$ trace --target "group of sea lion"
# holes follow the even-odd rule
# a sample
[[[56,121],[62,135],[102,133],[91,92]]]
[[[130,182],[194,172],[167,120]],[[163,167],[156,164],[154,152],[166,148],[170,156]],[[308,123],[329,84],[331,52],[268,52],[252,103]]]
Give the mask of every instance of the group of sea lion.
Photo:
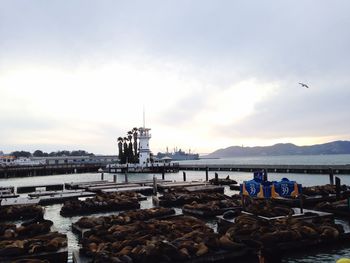
[[[229,176],[225,177],[227,178],[214,178],[209,180],[210,184],[217,185],[236,185],[237,183],[238,182],[234,180],[229,178]]]
[[[294,214],[294,210],[293,209],[283,205],[273,203],[273,201],[272,200],[264,199],[255,199],[250,201],[250,203],[246,205],[245,210],[246,211],[251,213],[257,215],[268,217],[273,217],[290,215]]]
[[[99,228],[94,228],[85,235],[82,241],[82,246],[81,253],[93,258],[93,262],[179,262],[195,258],[206,255],[213,251],[222,250],[224,245],[220,240],[220,235],[216,233],[202,221],[193,217],[181,216],[165,219],[152,219],[148,221],[139,221],[125,225],[116,225],[109,227],[100,226]],[[238,245],[234,248],[241,247],[243,245]]]
[[[331,194],[336,194],[336,185],[327,184],[325,185],[320,185],[307,187],[303,187],[302,192],[303,190],[303,194],[307,196],[317,196],[315,195],[327,196]],[[343,192],[348,191],[350,191],[349,190],[348,186],[344,185],[342,185],[340,190]]]
[[[240,200],[230,200],[227,199],[223,200],[217,200],[211,201],[204,203],[198,203],[195,201],[194,201],[190,204],[185,204],[182,208],[194,210],[208,211],[212,212],[214,211],[218,211],[227,208],[233,208],[242,206]]]
[[[229,197],[223,194],[219,193],[201,193],[203,192],[193,193],[172,192],[170,193],[165,193],[161,196],[159,197],[159,201],[160,205],[165,206],[177,206],[187,204],[189,204],[193,202],[203,203],[215,200],[224,200],[229,198]]]
[[[83,201],[78,199],[66,201],[62,207],[60,213],[63,216],[72,216],[82,214],[98,212],[107,211],[114,211],[131,209],[135,209],[140,207],[139,200],[139,194],[134,192],[130,192],[120,193],[116,192],[114,193],[98,193],[95,197],[89,198]]]
[[[331,219],[316,219],[309,223],[305,221],[296,219],[290,216],[288,216],[282,219],[268,221],[259,219],[250,215],[242,214],[235,218],[234,226],[228,229],[225,234],[230,241],[239,242],[245,240],[251,243],[254,242],[259,246],[272,247],[278,248],[279,244],[287,242],[296,242],[306,240],[322,241],[327,240],[325,241],[337,240],[344,231],[342,225],[336,224]]]
[[[8,219],[16,220],[32,218],[43,214],[44,213],[43,208],[39,205],[14,205],[12,206],[0,206],[0,220],[10,220]]]
[[[50,229],[53,223],[52,221],[48,220],[41,219],[41,220],[28,223],[24,223],[20,226],[13,224],[0,224],[0,257],[13,257],[23,255],[29,255],[44,252],[49,252],[56,251],[61,248],[67,246],[67,240],[66,235],[55,232],[50,232]]]
[[[330,210],[330,209],[334,210],[345,211],[349,211],[348,202],[348,200],[347,199],[343,199],[341,200],[332,202],[328,201],[318,203],[315,207],[318,210]]]
[[[119,213],[118,215],[114,215],[95,217],[82,217],[74,224],[82,228],[90,228],[101,225],[107,226],[108,225],[110,226],[115,224],[122,225],[131,223],[135,221],[145,221],[153,218],[172,215],[175,214],[175,210],[171,208],[156,207],[158,208],[154,208],[135,210]]]

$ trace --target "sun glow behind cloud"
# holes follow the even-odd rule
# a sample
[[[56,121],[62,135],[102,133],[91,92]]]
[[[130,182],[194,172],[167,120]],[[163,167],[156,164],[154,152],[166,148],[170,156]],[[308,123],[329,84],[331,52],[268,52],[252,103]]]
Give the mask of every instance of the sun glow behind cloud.
[[[153,128],[154,138],[152,142],[156,150],[160,150],[168,146],[174,147],[184,145],[204,151],[199,145],[205,136],[210,133],[211,127],[229,122],[236,122],[248,115],[253,110],[255,103],[268,94],[274,88],[272,84],[259,84],[254,79],[234,83],[224,90],[219,86],[208,86],[203,80],[187,76],[180,71],[181,65],[175,66],[161,67],[156,62],[145,65],[144,60],[142,63],[118,62],[114,61],[96,66],[89,64],[81,65],[73,70],[68,70],[31,64],[9,69],[0,76],[0,94],[3,99],[1,106],[2,112],[15,119],[19,115],[28,119],[42,120],[51,124],[46,127],[28,127],[27,131],[21,130],[5,134],[9,142],[28,145],[42,145],[48,144],[61,145],[77,144],[83,147],[88,146],[100,151],[114,152],[115,148],[114,141],[116,137],[124,135],[129,128],[142,126],[142,106],[146,107],[147,124]],[[193,106],[194,114],[186,116],[192,124],[181,132],[177,127],[177,119],[170,119],[167,125],[157,122],[158,116],[162,115],[169,110],[169,105],[176,108],[181,101],[197,92],[204,107],[197,108]],[[182,110],[186,111],[192,106],[190,101]],[[21,122],[21,118],[16,121]]]

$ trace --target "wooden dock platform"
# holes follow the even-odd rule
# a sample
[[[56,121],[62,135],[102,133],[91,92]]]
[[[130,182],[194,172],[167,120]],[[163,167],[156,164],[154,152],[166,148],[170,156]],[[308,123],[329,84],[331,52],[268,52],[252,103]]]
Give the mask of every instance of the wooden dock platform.
[[[333,214],[319,211],[313,210],[304,209],[302,214],[299,208],[293,208],[295,214],[292,215],[292,219],[293,218],[300,220],[311,222],[313,219],[318,218],[328,218],[333,220],[334,219],[334,215]],[[218,232],[220,233],[224,233],[229,228],[234,225],[234,218],[232,219],[227,219],[220,215],[216,217],[218,221]],[[269,221],[273,221],[287,217],[288,216],[267,217],[256,215],[253,216],[255,216],[263,220]],[[252,215],[251,213],[244,211],[242,211],[242,213]]]
[[[133,184],[129,183],[131,184],[108,184],[106,185],[102,184],[98,186],[95,186],[87,187],[86,190],[94,192],[99,191],[106,189],[126,188],[131,187],[140,187],[140,185],[138,184]]]
[[[59,194],[60,194],[77,193],[85,191],[83,189],[80,189],[76,190],[71,190],[55,191],[42,191],[31,193],[28,194],[29,197],[34,198],[38,198],[42,196],[49,196]]]
[[[94,181],[78,182],[65,183],[65,189],[72,189],[85,188],[90,186],[94,186],[102,184],[113,183],[106,180],[102,180],[98,181]]]
[[[33,199],[22,197],[20,197],[18,198],[2,199],[1,202],[1,206],[6,206],[23,205],[35,205],[39,203],[39,199]]]
[[[54,204],[59,203],[63,203],[68,200],[80,198],[85,197],[91,197],[97,195],[95,194],[97,193],[84,191],[80,191],[76,193],[58,193],[48,196],[43,196],[39,198],[39,204],[42,205]]]
[[[54,263],[58,263],[67,262],[68,258],[68,249],[67,247],[65,248],[61,248],[60,250],[51,252],[33,253],[35,254],[20,255],[12,257],[6,257],[0,256],[0,262],[5,263],[20,262],[29,262],[30,259],[35,260],[46,260],[47,262]]]
[[[40,189],[46,189],[43,191],[53,191],[62,190],[64,189],[64,185],[62,184],[48,184],[46,185],[37,185],[25,186],[17,187],[17,193],[29,193],[38,191]]]
[[[157,181],[157,187],[160,192],[174,188],[192,187],[193,186],[203,186],[207,184],[204,182],[178,182],[162,183],[158,183]]]
[[[135,187],[126,187],[122,188],[104,189],[102,191],[103,193],[120,192],[133,192],[140,193],[144,195],[152,195],[153,193],[153,188],[149,186],[139,186]]]
[[[186,191],[190,193],[201,192],[211,193],[213,192],[220,193],[224,193],[224,186],[208,185],[202,185],[198,186],[190,186],[185,188]]]

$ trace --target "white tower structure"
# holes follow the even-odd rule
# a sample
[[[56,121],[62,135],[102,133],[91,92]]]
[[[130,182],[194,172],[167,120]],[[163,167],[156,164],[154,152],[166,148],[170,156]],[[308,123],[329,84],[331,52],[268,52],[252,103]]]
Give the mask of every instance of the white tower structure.
[[[151,153],[149,145],[149,141],[151,137],[151,134],[148,132],[152,129],[148,128],[145,128],[145,112],[143,109],[143,127],[141,128],[139,128],[138,136],[139,142],[139,162],[140,166],[148,166],[148,165],[150,162],[150,153]]]
[[[149,139],[151,138],[151,134],[148,132],[152,129],[141,127],[143,128],[139,128],[138,138],[139,140],[139,164],[142,166],[147,166],[150,161],[150,154]]]

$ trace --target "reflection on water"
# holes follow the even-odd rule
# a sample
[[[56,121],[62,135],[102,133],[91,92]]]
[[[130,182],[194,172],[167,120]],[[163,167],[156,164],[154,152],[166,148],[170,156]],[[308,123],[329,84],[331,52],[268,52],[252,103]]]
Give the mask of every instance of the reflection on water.
[[[21,186],[64,183],[73,182],[95,181],[101,179],[101,175],[97,173],[88,173],[84,174],[70,174],[47,176],[43,176],[20,178],[0,179],[0,186]],[[304,254],[285,255],[283,262],[333,262],[342,257],[350,257],[350,247],[343,247],[341,248],[327,248],[322,251],[312,251],[314,250],[303,251]],[[61,217],[59,213],[62,206],[60,203],[55,205],[45,206],[45,218],[54,221],[53,229],[67,234],[68,238],[70,254],[74,250],[79,248],[77,236],[71,232],[71,224],[79,219],[79,216],[68,218]],[[329,182],[328,175],[291,174],[287,174],[269,173],[269,180],[280,180],[284,177],[294,180],[306,186],[325,184]],[[221,178],[228,176],[240,183],[245,180],[249,180],[253,177],[251,173],[239,172],[217,172]],[[205,171],[186,171],[188,180],[205,180]],[[128,174],[129,182],[139,180],[152,179],[154,174]],[[176,173],[166,174],[166,179],[182,181],[182,171]],[[148,196],[147,200],[141,202],[141,208],[148,208],[153,207],[152,198]],[[344,184],[350,184],[350,176],[339,176]],[[216,230],[217,225],[215,220],[210,220],[206,223]],[[104,174],[104,180],[113,181],[113,174]],[[123,182],[125,178],[123,174],[117,174],[117,182]],[[227,186],[224,193],[230,195],[238,192],[232,191]],[[95,214],[93,216],[114,214],[118,214],[118,212],[108,213]],[[214,179],[214,172],[209,172],[209,177]],[[181,212],[181,209],[176,209],[177,214]],[[160,179],[162,175],[155,175]]]

